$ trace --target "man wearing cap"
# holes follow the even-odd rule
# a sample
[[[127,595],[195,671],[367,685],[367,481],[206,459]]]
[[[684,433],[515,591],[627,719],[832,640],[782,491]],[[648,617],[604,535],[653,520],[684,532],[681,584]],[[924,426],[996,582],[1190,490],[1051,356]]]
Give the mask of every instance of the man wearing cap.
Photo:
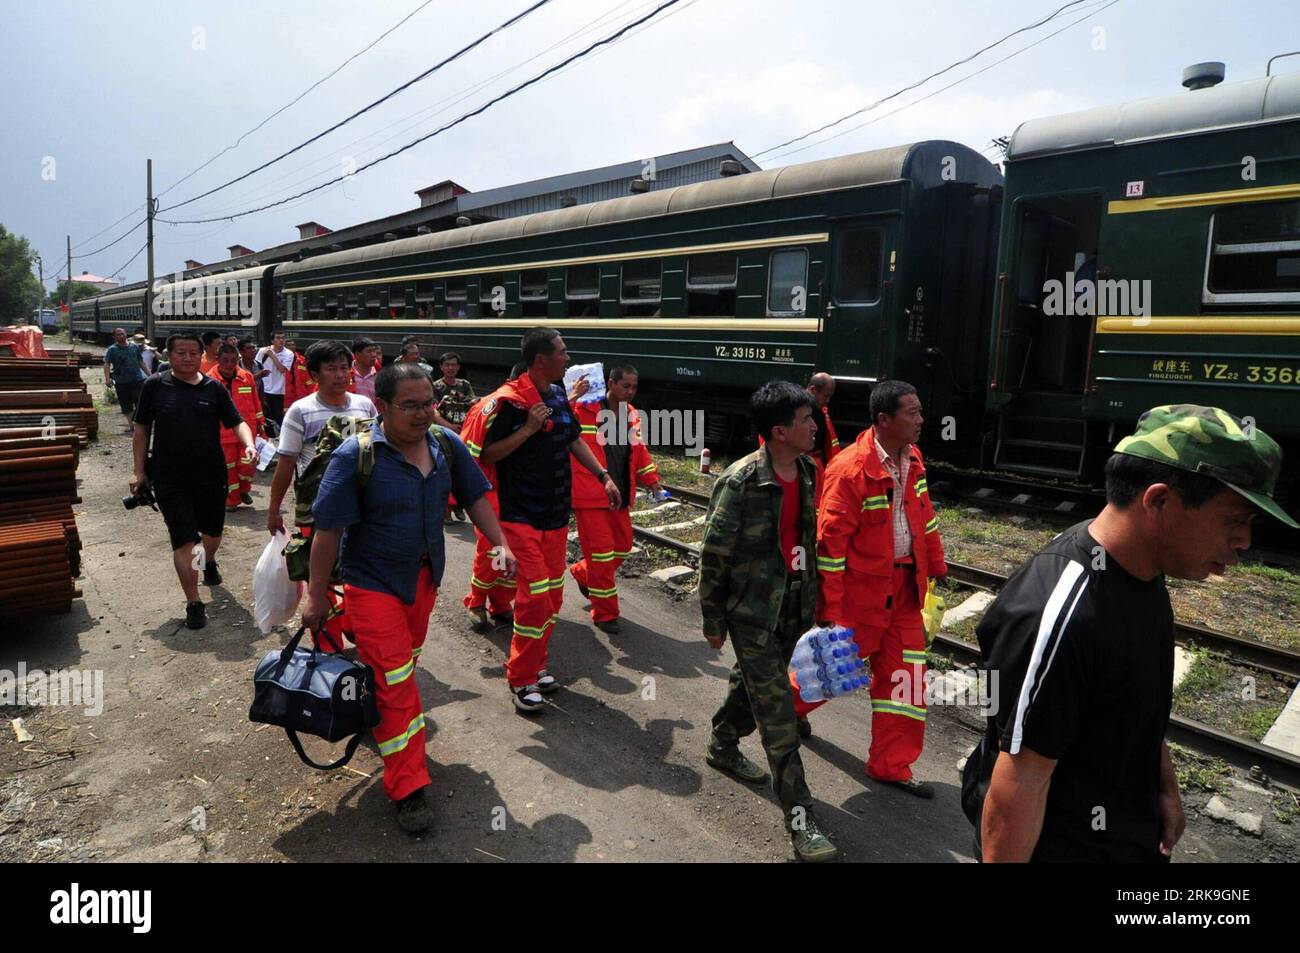
[[[1185,817],[1165,735],[1173,694],[1174,621],[1164,577],[1200,580],[1225,571],[1251,543],[1251,524],[1259,509],[1295,528],[1297,524],[1271,497],[1282,462],[1279,446],[1252,423],[1211,407],[1169,404],[1143,413],[1135,434],[1120,441],[1105,468],[1107,504],[1099,515],[1062,533],[1018,570],[986,613],[976,631],[997,708],[990,708],[985,736],[963,771],[963,808],[976,827],[976,855],[985,861],[1136,862],[1168,860],[1185,827]]]

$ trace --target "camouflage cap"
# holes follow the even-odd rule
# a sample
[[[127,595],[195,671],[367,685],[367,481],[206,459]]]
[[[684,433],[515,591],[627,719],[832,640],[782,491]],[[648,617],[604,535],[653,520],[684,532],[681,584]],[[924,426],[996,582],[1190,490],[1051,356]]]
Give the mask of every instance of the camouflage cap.
[[[1272,498],[1282,461],[1282,451],[1275,441],[1251,423],[1247,423],[1218,408],[1187,404],[1154,407],[1140,416],[1136,433],[1119,441],[1114,452],[1136,456],[1217,479],[1267,513],[1293,528],[1300,527]]]

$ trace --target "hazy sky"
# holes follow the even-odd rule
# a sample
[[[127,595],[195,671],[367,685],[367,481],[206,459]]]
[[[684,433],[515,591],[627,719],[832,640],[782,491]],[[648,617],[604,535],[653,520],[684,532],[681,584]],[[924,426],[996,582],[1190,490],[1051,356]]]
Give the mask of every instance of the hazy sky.
[[[1064,4],[1065,0],[915,0],[910,4],[869,0],[683,0],[622,41],[369,172],[287,205],[229,222],[157,227],[155,261],[159,274],[174,270],[187,258],[219,262],[234,242],[261,248],[296,239],[296,223],[313,220],[336,229],[417,206],[415,190],[450,177],[472,191],[731,139],[766,168],[930,138],[955,139],[981,150],[1026,119],[1148,96],[1179,93],[1182,67],[1211,58],[1227,62],[1227,83],[1262,76],[1269,57],[1298,45],[1296,0],[1128,0],[1089,2],[832,131],[878,121],[795,154],[755,154],[919,80]],[[0,224],[32,241],[50,272],[65,260],[65,235],[72,234],[75,270],[107,275],[122,267],[144,242],[143,227],[107,250],[83,258],[143,218],[146,157],[154,159],[154,184],[163,208],[226,181],[329,126],[528,6],[531,0],[435,0],[337,75],[171,192],[163,192],[421,5],[422,0],[172,0],[168,3],[0,0],[0,129]],[[326,180],[426,133],[654,8],[660,0],[555,0],[509,30],[338,132],[234,187],[160,217],[206,218],[257,206]],[[1079,24],[976,76],[972,74],[1090,12]],[[143,253],[119,275],[126,282],[145,277]],[[972,78],[921,102],[920,98],[966,75]],[[1300,69],[1298,57],[1276,63],[1276,72]]]

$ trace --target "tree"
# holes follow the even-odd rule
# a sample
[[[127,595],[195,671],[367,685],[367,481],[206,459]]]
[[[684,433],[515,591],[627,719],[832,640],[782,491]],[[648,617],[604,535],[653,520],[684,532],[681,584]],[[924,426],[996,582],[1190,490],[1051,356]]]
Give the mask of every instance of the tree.
[[[103,294],[95,285],[83,282],[79,282],[74,279],[72,283],[72,293],[71,302]],[[67,298],[67,281],[65,279],[57,283],[56,287],[49,297],[49,307],[58,308]]]
[[[12,323],[29,317],[37,306],[42,290],[33,269],[34,254],[28,241],[24,238],[10,233],[0,224],[0,324]]]

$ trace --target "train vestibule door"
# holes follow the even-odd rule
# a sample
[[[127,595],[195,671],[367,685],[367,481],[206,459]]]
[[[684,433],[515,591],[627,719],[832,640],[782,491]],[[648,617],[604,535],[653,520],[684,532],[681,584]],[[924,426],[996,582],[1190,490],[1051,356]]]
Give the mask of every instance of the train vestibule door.
[[[886,365],[883,330],[886,304],[892,285],[892,272],[895,264],[888,220],[878,217],[847,219],[837,223],[833,231],[825,318],[822,328],[821,350],[823,367],[837,377],[875,380]]]

